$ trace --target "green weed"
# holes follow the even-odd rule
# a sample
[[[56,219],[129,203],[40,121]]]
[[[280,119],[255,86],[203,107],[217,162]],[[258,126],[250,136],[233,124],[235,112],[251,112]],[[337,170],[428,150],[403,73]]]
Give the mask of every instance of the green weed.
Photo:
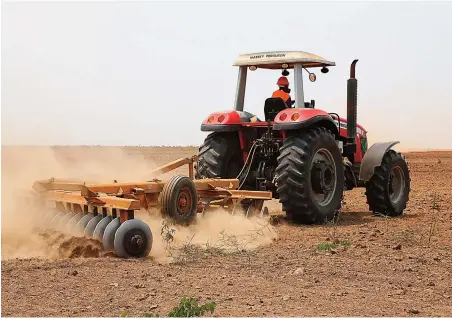
[[[330,243],[321,243],[317,245],[317,250],[329,250],[337,248],[339,246],[338,244]]]
[[[180,300],[179,305],[171,310],[166,317],[198,317],[202,316],[207,312],[213,313],[216,306],[216,302],[211,302],[200,306],[194,298],[190,297],[190,298],[185,297]],[[150,313],[146,313],[141,316],[144,317],[162,317],[158,314]],[[128,317],[128,312],[121,312],[120,317]]]
[[[351,246],[351,242],[342,240],[342,241],[339,242],[339,244],[333,243],[321,243],[316,246],[317,250],[321,250],[325,251],[326,250],[330,250],[338,248],[340,246],[344,246],[348,247]]]
[[[206,303],[206,304],[199,306],[197,302],[194,298],[185,298],[185,297],[180,300],[179,306],[173,308],[171,312],[167,315],[170,317],[195,317],[203,316],[206,311],[209,311],[212,315],[216,306],[215,302]]]

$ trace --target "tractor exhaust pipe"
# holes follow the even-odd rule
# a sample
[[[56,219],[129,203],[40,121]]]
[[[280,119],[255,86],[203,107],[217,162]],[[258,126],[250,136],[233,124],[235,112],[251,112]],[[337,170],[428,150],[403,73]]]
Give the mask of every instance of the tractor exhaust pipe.
[[[359,59],[355,59],[351,64],[350,71],[350,78],[347,82],[347,140],[347,144],[355,144],[355,142],[357,131],[357,80],[355,77],[355,66]]]

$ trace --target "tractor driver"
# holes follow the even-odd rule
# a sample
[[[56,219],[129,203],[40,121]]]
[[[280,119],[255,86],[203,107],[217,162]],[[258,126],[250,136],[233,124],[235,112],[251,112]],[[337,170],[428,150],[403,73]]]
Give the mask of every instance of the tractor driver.
[[[279,98],[283,99],[283,100],[287,106],[287,107],[291,107],[295,102],[296,101],[292,101],[290,95],[289,82],[287,78],[283,76],[282,76],[278,79],[277,84],[279,87],[279,89],[273,92],[272,97],[273,98]]]

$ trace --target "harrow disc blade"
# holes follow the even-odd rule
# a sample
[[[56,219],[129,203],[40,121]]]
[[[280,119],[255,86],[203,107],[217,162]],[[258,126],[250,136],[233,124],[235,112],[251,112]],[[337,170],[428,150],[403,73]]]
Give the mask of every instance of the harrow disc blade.
[[[69,234],[75,235],[76,233],[76,227],[77,223],[86,215],[82,212],[79,212],[69,221],[66,227]]]
[[[110,250],[114,249],[114,244],[115,234],[117,230],[120,226],[121,225],[119,216],[118,218],[113,219],[113,221],[109,223],[105,230],[102,241],[103,242],[103,246],[105,250]]]
[[[131,219],[122,223],[116,232],[114,239],[114,246],[116,254],[121,258],[138,257],[147,257],[152,248],[153,236],[150,227],[142,221],[138,219]]]
[[[59,223],[62,218],[68,214],[69,213],[63,212],[61,212],[56,215],[55,215],[50,224],[50,229],[55,230],[56,230]]]
[[[64,232],[66,231],[66,227],[68,223],[68,222],[77,214],[73,212],[69,212],[58,222],[57,229],[58,230],[62,232]]]
[[[105,230],[108,225],[113,219],[113,217],[109,215],[110,216],[107,216],[101,220],[99,222],[96,226],[93,233],[93,238],[98,239],[96,240],[102,241]]]
[[[58,213],[54,210],[52,209],[51,211],[47,212],[43,220],[42,219],[41,227],[45,228],[49,228],[52,220]]]
[[[83,236],[84,234],[85,228],[91,219],[95,217],[94,216],[92,213],[88,213],[80,219],[76,225],[74,234],[75,233],[76,235]]]
[[[103,219],[102,215],[99,214],[91,219],[87,224],[84,231],[84,235],[89,238],[93,237],[94,232],[96,227],[101,220]]]

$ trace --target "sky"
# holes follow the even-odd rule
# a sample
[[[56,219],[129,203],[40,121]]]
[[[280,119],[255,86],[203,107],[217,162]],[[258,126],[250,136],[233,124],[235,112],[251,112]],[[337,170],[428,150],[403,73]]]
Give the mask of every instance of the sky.
[[[449,129],[452,112],[452,2],[169,2],[4,2],[2,6],[1,73],[1,121],[2,145],[18,144],[37,145],[200,145],[207,134],[200,130],[201,123],[211,112],[233,109],[238,71],[232,64],[239,54],[266,51],[291,50],[311,52],[337,63],[326,75],[315,69],[317,81],[311,84],[304,73],[305,101],[315,99],[317,108],[346,116],[346,88],[350,62],[357,58],[358,100],[358,121],[368,132],[370,142],[399,140],[405,148],[433,148],[452,149],[452,134]],[[259,70],[248,73],[245,109],[263,118],[264,102],[276,88],[276,81],[281,73],[276,70]]]

